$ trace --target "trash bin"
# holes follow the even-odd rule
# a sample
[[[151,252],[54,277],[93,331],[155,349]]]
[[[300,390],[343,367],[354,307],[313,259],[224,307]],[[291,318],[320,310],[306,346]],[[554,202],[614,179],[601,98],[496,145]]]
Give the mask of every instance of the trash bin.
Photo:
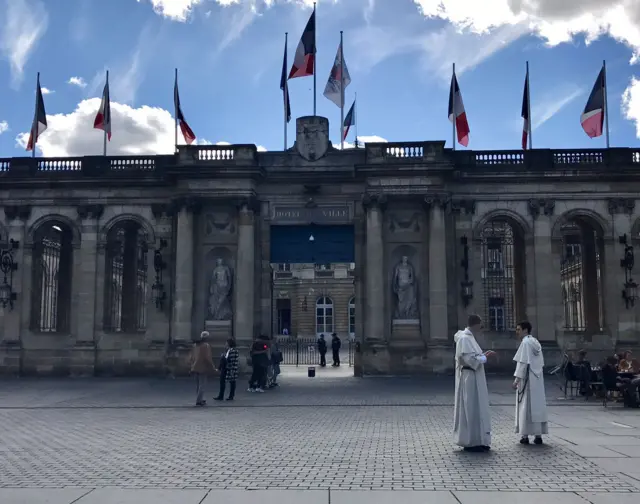
[[[308,370],[308,377],[311,378],[315,377],[315,371],[316,371],[315,367],[309,367]]]

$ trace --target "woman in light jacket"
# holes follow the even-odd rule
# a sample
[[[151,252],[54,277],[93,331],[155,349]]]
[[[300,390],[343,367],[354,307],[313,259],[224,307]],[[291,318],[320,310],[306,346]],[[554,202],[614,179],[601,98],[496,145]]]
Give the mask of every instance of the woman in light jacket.
[[[212,351],[210,346],[206,341],[209,336],[208,331],[203,331],[200,336],[195,342],[191,355],[191,371],[196,377],[197,393],[196,406],[202,406],[206,405],[206,401],[204,397],[208,376],[216,371],[212,358]]]

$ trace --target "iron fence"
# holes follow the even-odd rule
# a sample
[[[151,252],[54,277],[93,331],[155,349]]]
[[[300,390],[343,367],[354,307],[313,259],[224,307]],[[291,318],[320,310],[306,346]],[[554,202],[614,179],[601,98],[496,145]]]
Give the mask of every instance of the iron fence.
[[[320,355],[317,348],[317,339],[313,338],[293,338],[282,338],[278,340],[278,346],[283,356],[283,360],[281,365],[299,366],[320,365]],[[354,360],[354,349],[355,345],[354,341],[343,339],[340,354],[340,360],[342,364],[348,364],[352,368]],[[332,352],[330,346],[330,341],[327,341],[328,349],[326,357],[329,366],[332,360]]]

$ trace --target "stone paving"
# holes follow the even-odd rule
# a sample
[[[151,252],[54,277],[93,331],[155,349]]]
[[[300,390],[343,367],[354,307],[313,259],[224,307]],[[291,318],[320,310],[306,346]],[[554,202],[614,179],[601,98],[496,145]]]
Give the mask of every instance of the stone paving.
[[[452,392],[449,378],[425,380],[373,379],[311,380],[285,376],[281,388],[262,394],[240,393],[236,402],[193,408],[193,384],[186,380],[20,380],[0,382],[0,503],[99,504],[108,502],[227,503],[361,503],[374,504],[398,501],[390,491],[402,491],[402,503],[459,502],[495,502],[496,492],[520,492],[517,502],[527,504],[540,492],[556,504],[579,502],[628,504],[640,500],[640,411],[579,400],[558,402],[559,391],[549,382],[552,433],[545,446],[520,446],[513,432],[513,393],[508,391],[509,379],[490,379],[494,440],[490,454],[468,454],[451,444]],[[540,496],[535,504],[548,501]]]

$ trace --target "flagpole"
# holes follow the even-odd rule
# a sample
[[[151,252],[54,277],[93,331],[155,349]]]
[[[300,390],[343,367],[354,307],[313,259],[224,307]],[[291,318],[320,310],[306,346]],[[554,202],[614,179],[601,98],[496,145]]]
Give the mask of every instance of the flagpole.
[[[174,95],[174,153],[178,153],[178,105],[177,100],[175,95],[179,93],[178,86],[178,70],[179,69],[175,68],[175,72]]]
[[[526,65],[527,92],[528,119],[528,136],[529,150],[533,149],[532,148],[532,126],[531,103],[530,85],[529,70],[529,63],[527,60]]]
[[[283,99],[284,103],[284,151],[286,151],[288,143],[287,134],[288,116],[289,104],[288,81],[286,74],[285,73],[284,83],[284,87],[283,91],[284,95]],[[285,32],[285,52],[284,71],[288,68],[287,56],[288,40],[288,32]],[[314,61],[314,77],[315,75],[315,59]]]
[[[340,64],[341,66],[340,71],[341,79],[340,83],[341,89],[340,88],[341,96],[341,104],[340,108],[341,118],[341,149],[344,150],[344,103],[345,99],[344,78],[344,62],[343,39],[343,31],[340,31]]]
[[[32,151],[32,158],[35,158],[37,139],[38,124],[37,123],[38,107],[39,95],[38,91],[39,87],[39,80],[40,72],[37,72],[36,98],[36,102],[34,114],[34,119],[32,123],[32,129],[31,134],[34,140]]]
[[[455,81],[455,62],[453,65],[450,95],[452,100],[452,112],[453,116],[452,125],[452,142],[453,150],[456,151],[456,100],[454,83]]]
[[[107,154],[107,125],[106,123],[104,128],[103,143],[103,154],[106,158]],[[108,90],[109,75],[109,72],[107,69],[106,74],[106,84]],[[105,114],[105,121],[106,119],[106,109],[105,107],[105,111],[102,113]],[[109,99],[110,101],[110,97],[109,95]],[[105,102],[105,106],[106,108],[106,104]],[[110,122],[110,117],[109,120]]]
[[[608,99],[608,91],[606,71],[606,60],[603,60],[604,89],[605,126],[606,130],[606,148],[609,149],[610,147],[609,122]]]
[[[314,33],[314,62],[313,85],[313,115],[316,116],[316,108],[317,104],[316,89],[317,77],[316,79],[317,71],[317,67],[316,54],[317,52],[316,47],[317,39],[316,35],[317,31],[317,23],[316,6],[316,2],[314,2],[314,8],[313,10],[315,22]]]
[[[356,150],[358,147],[358,127],[357,106],[357,92],[355,93],[354,102],[354,117],[353,117],[355,124],[354,123],[355,129],[354,127],[355,139],[355,146]]]

